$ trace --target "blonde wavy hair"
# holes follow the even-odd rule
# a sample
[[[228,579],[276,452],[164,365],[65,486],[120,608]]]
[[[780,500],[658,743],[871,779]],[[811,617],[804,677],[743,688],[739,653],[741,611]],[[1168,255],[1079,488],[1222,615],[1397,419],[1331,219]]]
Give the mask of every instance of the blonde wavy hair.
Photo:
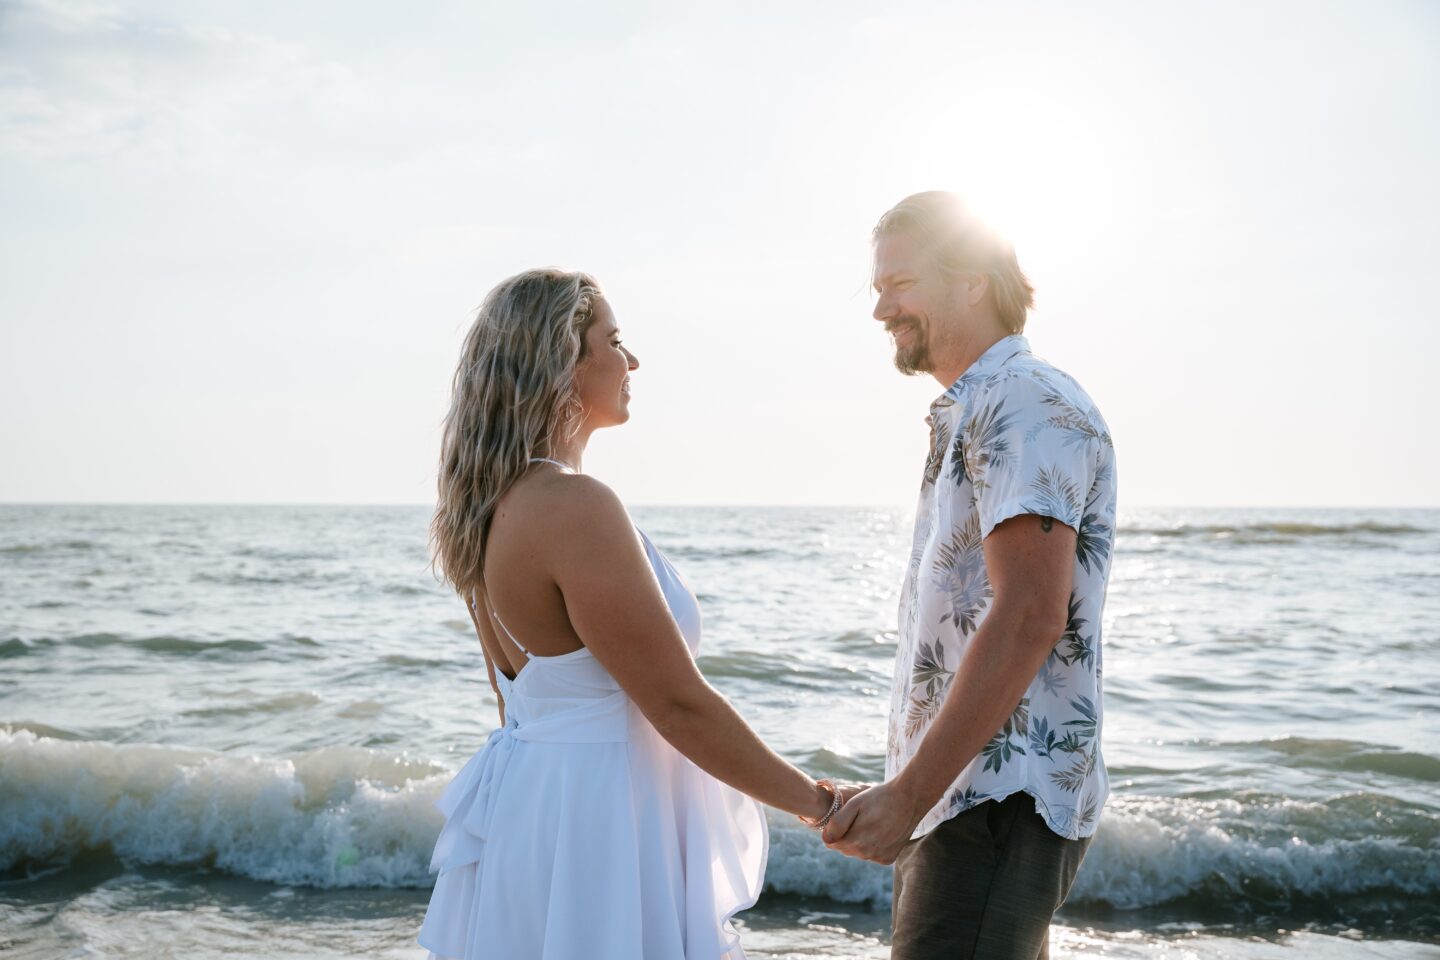
[[[498,499],[529,469],[531,457],[549,457],[579,429],[582,411],[575,390],[575,369],[585,354],[584,337],[602,292],[595,278],[583,273],[546,268],[526,271],[502,281],[486,296],[466,337],[453,381],[450,408],[444,420],[438,480],[438,503],[430,528],[432,555],[444,579],[466,598],[482,581],[485,542]]]

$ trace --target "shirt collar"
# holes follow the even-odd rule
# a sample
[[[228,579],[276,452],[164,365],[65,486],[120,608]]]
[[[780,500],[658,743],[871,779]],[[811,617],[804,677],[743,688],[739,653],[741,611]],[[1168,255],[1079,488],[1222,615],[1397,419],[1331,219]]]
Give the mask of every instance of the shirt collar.
[[[960,377],[932,404],[932,410],[936,405],[953,403],[959,401],[970,386],[994,372],[1016,355],[1029,352],[1029,342],[1023,335],[1015,334],[1004,337],[992,345],[964,371]]]

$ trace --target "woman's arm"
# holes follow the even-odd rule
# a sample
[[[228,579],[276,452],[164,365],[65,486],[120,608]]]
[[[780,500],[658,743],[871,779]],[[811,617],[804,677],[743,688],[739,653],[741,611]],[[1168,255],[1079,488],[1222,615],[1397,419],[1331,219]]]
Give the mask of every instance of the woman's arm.
[[[480,616],[474,604],[473,598],[465,598],[465,604],[480,639],[489,681],[498,703],[500,726],[505,724],[505,703],[495,678],[494,656],[501,649],[490,627],[488,611],[484,617]],[[482,603],[488,604],[483,591],[477,591]]]
[[[549,545],[545,563],[562,594],[572,625],[585,645],[618,682],[660,734],[679,751],[711,775],[762,802],[797,815],[818,819],[830,809],[831,792],[768,748],[725,699],[704,680],[667,605],[633,523],[613,491],[591,478],[575,475],[556,493],[543,525],[551,529],[535,542]]]

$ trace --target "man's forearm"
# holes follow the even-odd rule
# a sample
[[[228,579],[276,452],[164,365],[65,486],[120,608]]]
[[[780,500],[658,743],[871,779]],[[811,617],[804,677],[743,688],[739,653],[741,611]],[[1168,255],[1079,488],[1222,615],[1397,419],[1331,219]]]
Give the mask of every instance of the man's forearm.
[[[916,822],[941,799],[946,790],[1010,716],[1061,634],[1051,629],[1054,618],[1033,613],[1023,608],[994,607],[970,642],[951,683],[940,710],[910,762],[895,779],[895,786],[911,806]]]

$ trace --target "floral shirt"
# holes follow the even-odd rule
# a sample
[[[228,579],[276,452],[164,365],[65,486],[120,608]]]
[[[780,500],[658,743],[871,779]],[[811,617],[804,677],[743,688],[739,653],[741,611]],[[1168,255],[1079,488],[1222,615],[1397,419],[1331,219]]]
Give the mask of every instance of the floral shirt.
[[[891,705],[885,776],[892,779],[912,757],[937,714],[968,644],[986,618],[993,597],[981,544],[996,526],[1015,515],[1032,514],[1051,517],[1078,532],[1067,626],[1013,713],[961,773],[943,799],[921,819],[913,836],[919,837],[962,810],[1024,790],[1035,798],[1037,811],[1055,833],[1070,839],[1093,835],[1109,788],[1101,751],[1102,707],[1101,621],[1112,554],[1116,512],[1116,475],[1112,438],[1097,408],[1075,380],[1032,354],[1024,336],[1008,336],[990,347],[930,408],[931,442],[917,509],[914,540],[899,606],[899,637]]]

